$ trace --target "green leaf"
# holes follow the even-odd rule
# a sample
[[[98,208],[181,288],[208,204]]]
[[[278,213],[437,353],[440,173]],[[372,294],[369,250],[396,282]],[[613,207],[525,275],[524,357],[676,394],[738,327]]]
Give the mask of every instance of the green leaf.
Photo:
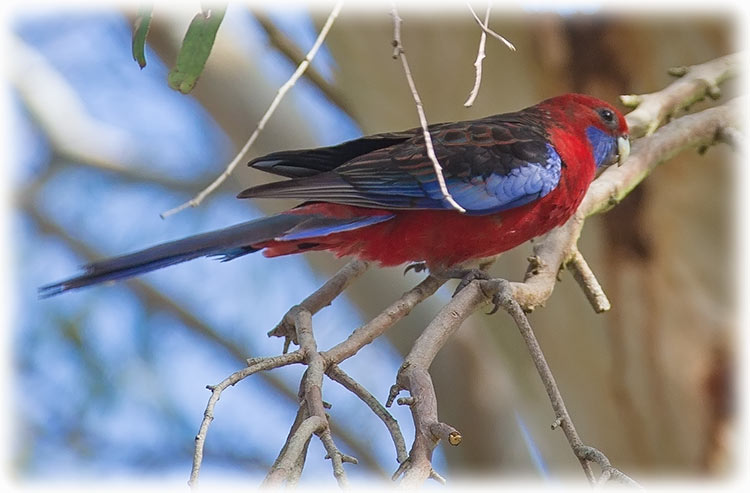
[[[194,87],[199,77],[202,72],[215,40],[216,34],[225,14],[226,5],[217,8],[205,9],[194,17],[186,33],[174,68],[169,72],[168,81],[170,87],[185,94],[189,93]]]
[[[153,2],[142,2],[139,6],[134,24],[134,29],[132,41],[132,53],[133,59],[137,62],[142,70],[147,64],[145,56],[145,44],[147,35],[149,30],[153,12]]]

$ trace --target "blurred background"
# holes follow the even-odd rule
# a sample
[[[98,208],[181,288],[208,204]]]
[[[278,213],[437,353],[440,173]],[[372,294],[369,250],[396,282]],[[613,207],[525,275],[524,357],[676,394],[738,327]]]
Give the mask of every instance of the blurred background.
[[[345,262],[323,253],[268,259],[255,254],[224,264],[204,258],[118,284],[87,289],[46,300],[37,299],[37,287],[73,275],[83,263],[282,210],[293,202],[235,200],[238,191],[269,178],[242,165],[204,204],[162,221],[159,214],[189,199],[216,176],[246,140],[275,95],[312,44],[330,5],[276,7],[230,4],[203,75],[190,97],[167,88],[166,76],[198,5],[156,6],[143,71],[131,58],[130,45],[135,6],[18,8],[8,16],[12,217],[10,229],[13,291],[10,471],[20,481],[96,481],[116,478],[188,480],[195,436],[210,392],[205,389],[243,366],[246,357],[279,354],[283,342],[265,335],[291,306],[312,292]],[[551,300],[530,316],[580,435],[635,479],[722,477],[733,470],[730,445],[734,431],[732,405],[735,347],[733,155],[720,145],[703,154],[684,152],[659,168],[610,213],[588,219],[580,246],[613,303],[611,312],[597,316],[570,275],[564,272]],[[472,109],[463,107],[472,85],[480,31],[464,4],[428,14],[419,6],[401,8],[403,41],[429,121],[463,120],[519,109],[565,91],[585,92],[616,103],[619,94],[654,92],[672,82],[666,68],[704,62],[735,51],[736,26],[731,13],[605,13],[596,8],[494,10],[490,26],[516,44],[515,54],[489,37],[481,91]],[[583,475],[561,432],[549,430],[554,415],[521,338],[507,316],[478,313],[469,319],[432,366],[441,419],[463,432],[462,446],[436,449],[435,468],[447,478],[537,478],[548,482]],[[417,127],[417,114],[400,64],[391,58],[393,28],[387,1],[362,10],[346,5],[311,69],[290,91],[248,157],[277,150],[334,144],[363,134]],[[281,448],[296,411],[295,397],[302,367],[291,367],[253,376],[224,392],[208,435],[201,483],[233,480],[259,483]],[[387,480],[397,467],[395,450],[383,425],[357,398],[328,380],[324,388],[338,444],[361,463],[345,466],[353,481]],[[395,269],[372,269],[313,321],[320,349],[327,349],[384,308],[424,276]],[[384,402],[405,352],[455,288],[452,283],[341,367]],[[313,439],[302,481],[334,485],[323,448]],[[500,258],[492,273],[513,280],[522,279],[531,249],[527,243]],[[414,435],[408,408],[392,408],[409,445]],[[473,2],[481,17],[487,4]],[[734,90],[728,83],[721,104]]]

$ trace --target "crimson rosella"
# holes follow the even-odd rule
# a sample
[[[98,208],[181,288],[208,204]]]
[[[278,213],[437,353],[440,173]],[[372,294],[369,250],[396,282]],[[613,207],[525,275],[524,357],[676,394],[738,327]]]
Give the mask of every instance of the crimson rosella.
[[[122,256],[91,263],[80,276],[39,288],[42,297],[101,282],[122,279],[203,256],[218,257],[226,261],[260,250],[269,257],[315,250],[328,250],[339,256],[352,256],[386,266],[422,261],[432,272],[459,267],[473,261],[499,254],[564,223],[576,210],[598,170],[626,157],[629,151],[628,128],[623,115],[606,102],[586,95],[564,94],[519,111],[468,121],[434,124],[429,127],[436,155],[443,168],[447,190],[467,212],[456,211],[444,198],[426,151],[422,128],[372,135],[324,148],[276,152],[250,162],[252,167],[291,179],[252,187],[239,194],[240,198],[296,198],[306,202],[286,212],[159,245]]]

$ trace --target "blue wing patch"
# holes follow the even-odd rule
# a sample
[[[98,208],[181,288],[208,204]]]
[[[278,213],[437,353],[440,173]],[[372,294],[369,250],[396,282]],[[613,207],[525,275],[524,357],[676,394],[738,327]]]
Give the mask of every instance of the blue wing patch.
[[[398,159],[383,151],[384,156],[377,154],[345,164],[333,171],[312,176],[256,186],[241,193],[239,197],[256,197],[297,198],[347,204],[362,207],[396,209],[422,209],[443,210],[452,209],[451,205],[444,199],[431,163],[421,159]],[[523,150],[509,149],[506,144],[499,145],[500,151],[481,148],[464,155],[457,149],[443,152],[446,185],[453,198],[471,215],[489,214],[521,206],[544,197],[557,187],[561,176],[562,160],[553,146],[549,142],[523,154]],[[291,231],[283,239],[303,239],[361,227],[383,220],[388,216],[353,218],[350,224],[322,225]]]
[[[543,163],[530,163],[514,168],[507,174],[492,173],[486,177],[474,177],[467,181],[452,177],[446,180],[447,188],[456,202],[467,210],[467,214],[478,215],[493,213],[521,206],[543,197],[553,190],[558,184],[561,176],[562,160],[552,145],[547,143],[547,160]],[[433,203],[439,201],[441,208],[452,208],[443,198],[436,180],[421,187]]]

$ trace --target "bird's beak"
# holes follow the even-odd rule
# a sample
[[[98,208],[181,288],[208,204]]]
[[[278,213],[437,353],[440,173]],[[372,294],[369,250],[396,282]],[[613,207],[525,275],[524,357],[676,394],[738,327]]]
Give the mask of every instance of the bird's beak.
[[[621,136],[617,139],[619,160],[618,158],[618,166],[620,166],[625,162],[628,157],[630,153],[630,144],[628,136]]]

